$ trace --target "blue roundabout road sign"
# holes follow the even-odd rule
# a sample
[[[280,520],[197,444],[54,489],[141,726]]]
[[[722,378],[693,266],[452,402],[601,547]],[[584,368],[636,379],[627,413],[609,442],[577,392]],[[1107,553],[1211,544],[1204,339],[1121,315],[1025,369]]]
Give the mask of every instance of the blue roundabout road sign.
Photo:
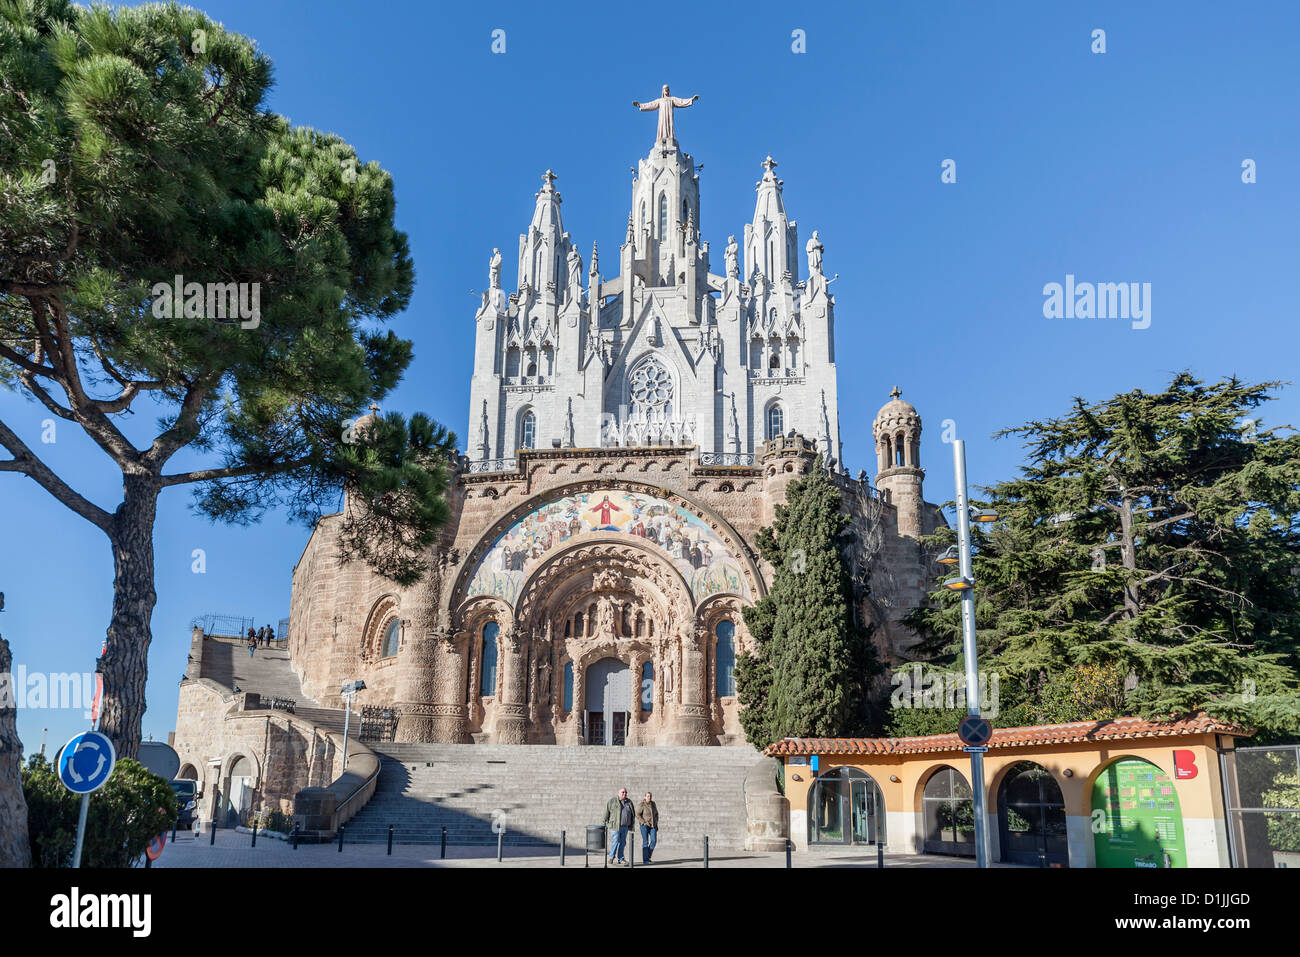
[[[67,789],[78,794],[88,794],[102,787],[107,781],[116,763],[115,749],[111,740],[100,732],[88,731],[74,737],[62,749],[58,762],[58,773],[60,780]]]

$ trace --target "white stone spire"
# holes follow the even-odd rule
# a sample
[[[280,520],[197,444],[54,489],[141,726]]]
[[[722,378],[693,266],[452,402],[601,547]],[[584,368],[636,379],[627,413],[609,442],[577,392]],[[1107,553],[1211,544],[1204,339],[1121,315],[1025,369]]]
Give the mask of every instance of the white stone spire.
[[[797,254],[797,224],[787,218],[782,192],[783,182],[775,176],[776,162],[769,154],[762,165],[764,169],[763,177],[756,185],[757,195],[753,222],[745,228],[745,253],[746,277],[752,277],[756,270],[774,282],[780,282],[788,269],[792,282],[798,282],[799,270]]]

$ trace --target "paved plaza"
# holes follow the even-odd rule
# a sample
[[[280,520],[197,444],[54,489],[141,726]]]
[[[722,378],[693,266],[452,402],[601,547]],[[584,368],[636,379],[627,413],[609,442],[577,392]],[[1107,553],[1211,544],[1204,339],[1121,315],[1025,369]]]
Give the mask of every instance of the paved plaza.
[[[395,845],[390,856],[385,845],[345,845],[340,853],[337,844],[300,845],[296,851],[286,842],[260,835],[254,848],[249,834],[218,830],[215,843],[210,845],[208,835],[179,834],[175,844],[169,840],[155,867],[193,868],[306,867],[312,868],[515,867],[561,867],[558,848],[505,847],[503,862],[497,863],[495,846],[448,846],[446,859],[440,859],[439,845]],[[877,867],[877,855],[874,847],[795,851],[791,862],[795,868]],[[711,849],[709,867],[785,868],[785,853],[754,853]],[[974,859],[885,853],[885,867],[974,867]],[[702,848],[692,857],[678,849],[666,849],[649,868],[702,868]],[[564,867],[581,869],[585,863],[580,843],[568,848]],[[603,864],[603,853],[591,853],[586,866],[598,868]]]

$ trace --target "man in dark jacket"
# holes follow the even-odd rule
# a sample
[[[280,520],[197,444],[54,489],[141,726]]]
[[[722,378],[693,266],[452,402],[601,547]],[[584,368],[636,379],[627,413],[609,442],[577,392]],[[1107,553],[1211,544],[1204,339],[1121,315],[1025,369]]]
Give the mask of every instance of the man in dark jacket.
[[[635,819],[635,809],[628,797],[626,788],[621,788],[616,797],[610,799],[607,806],[604,824],[610,833],[608,858],[610,862],[626,865],[625,850],[628,832]]]
[[[643,864],[649,865],[657,841],[658,819],[657,805],[653,802],[651,792],[646,792],[642,801],[637,808],[636,817],[639,824],[642,840],[642,850]]]

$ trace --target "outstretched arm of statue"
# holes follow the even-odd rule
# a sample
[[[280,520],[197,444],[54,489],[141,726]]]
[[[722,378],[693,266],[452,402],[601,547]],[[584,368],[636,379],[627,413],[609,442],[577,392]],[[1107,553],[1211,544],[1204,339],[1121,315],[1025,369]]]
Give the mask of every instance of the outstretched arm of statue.
[[[698,94],[690,98],[671,97],[672,101],[674,107],[682,108],[691,106],[699,98]]]
[[[634,103],[642,112],[646,112],[658,110],[659,106],[659,99],[655,99],[657,100],[646,103],[639,103],[635,100]]]

